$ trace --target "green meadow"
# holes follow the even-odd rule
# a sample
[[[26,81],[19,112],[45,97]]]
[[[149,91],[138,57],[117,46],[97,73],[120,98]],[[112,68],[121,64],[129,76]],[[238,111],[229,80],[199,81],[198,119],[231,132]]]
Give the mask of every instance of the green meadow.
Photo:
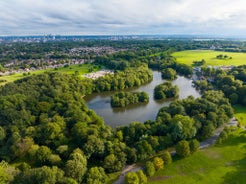
[[[193,183],[200,184],[205,184],[210,183],[217,184],[221,183],[232,184],[240,184],[245,183],[246,179],[246,134],[245,130],[240,129],[230,134],[225,142],[220,145],[216,145],[206,149],[200,150],[196,153],[184,159],[180,159],[174,158],[173,163],[167,166],[162,170],[156,172],[154,176],[148,179],[148,183],[155,184],[189,184]]]
[[[6,76],[0,76],[0,80],[2,80],[6,82],[1,82],[0,85],[3,85],[9,82],[12,82],[16,80],[21,79],[28,76],[28,75],[32,75],[39,74],[43,73],[47,71],[52,72],[59,72],[69,74],[75,74],[76,71],[77,75],[81,75],[83,74],[90,73],[90,72],[99,70],[100,67],[92,64],[88,64],[89,63],[85,64],[73,65],[66,67],[62,67],[54,69],[39,70],[22,73],[18,73]]]
[[[203,58],[206,62],[205,65],[218,66],[225,65],[223,66],[228,66],[232,65],[236,66],[246,64],[246,53],[242,53],[226,52],[217,51],[209,50],[187,50],[189,51],[184,51],[176,52],[172,54],[176,59],[178,63],[183,63],[191,66],[193,65],[193,61],[201,61]],[[226,55],[229,57],[226,59],[218,59],[215,57],[222,54],[222,55]],[[231,58],[231,59],[228,58],[232,57]]]
[[[234,115],[237,119],[241,125],[246,126],[246,107],[240,105],[236,105],[235,107],[234,105],[234,110],[235,114]]]

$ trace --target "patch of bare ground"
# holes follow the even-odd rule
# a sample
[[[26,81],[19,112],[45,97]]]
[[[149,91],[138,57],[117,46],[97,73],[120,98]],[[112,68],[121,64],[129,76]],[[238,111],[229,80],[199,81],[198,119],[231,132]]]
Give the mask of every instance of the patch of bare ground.
[[[148,179],[148,181],[161,181],[166,180],[174,177],[172,176],[158,176],[154,177],[150,178],[152,179]]]
[[[214,159],[218,159],[222,156],[221,155],[217,153],[218,152],[212,150],[206,149],[206,151],[204,152],[207,157]]]
[[[182,170],[182,168],[179,164],[179,166],[177,166],[178,172],[179,175],[184,176],[185,175]]]

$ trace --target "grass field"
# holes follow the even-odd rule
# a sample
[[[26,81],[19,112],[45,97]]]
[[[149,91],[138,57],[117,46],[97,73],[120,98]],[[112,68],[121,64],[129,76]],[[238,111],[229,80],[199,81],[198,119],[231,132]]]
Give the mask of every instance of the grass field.
[[[246,179],[246,133],[241,129],[231,135],[230,135],[226,141],[222,145],[218,145],[211,147],[207,149],[201,150],[189,157],[184,159],[176,160],[171,164],[167,166],[162,170],[156,172],[155,176],[149,178],[148,183],[155,184],[189,184],[193,183],[200,184],[205,184],[210,183],[217,184],[221,183],[232,184],[240,184],[245,183]]]
[[[72,65],[68,67],[63,67],[55,69],[40,70],[32,71],[29,72],[30,74],[31,75],[44,73],[44,72],[48,71],[53,72],[51,71],[64,73],[71,74],[75,74],[75,71],[78,71],[79,76],[80,75],[84,74],[89,73],[89,69],[93,69],[93,71],[95,71],[99,70],[99,67],[92,64],[82,64],[78,65]],[[23,73],[18,73],[16,74],[5,76],[0,76],[0,80],[6,80],[6,82],[4,82],[0,83],[0,85],[4,85],[5,83],[12,82],[19,79],[26,77],[28,75],[24,76]],[[27,75],[27,72],[26,73]]]
[[[246,107],[244,107],[240,105],[235,105],[237,106],[234,106],[235,115],[234,115],[238,120],[240,123],[241,124],[245,126],[246,126]]]
[[[234,65],[236,66],[246,64],[246,53],[241,53],[225,52],[221,52],[209,50],[191,50],[187,51],[184,51],[176,52],[172,54],[177,60],[177,62],[186,64],[192,66],[194,60],[195,61],[201,61],[203,58],[206,62],[206,64],[204,65],[219,66],[223,65],[226,66]],[[221,55],[219,54],[226,55],[229,57],[232,57],[232,59],[217,59],[216,56]]]

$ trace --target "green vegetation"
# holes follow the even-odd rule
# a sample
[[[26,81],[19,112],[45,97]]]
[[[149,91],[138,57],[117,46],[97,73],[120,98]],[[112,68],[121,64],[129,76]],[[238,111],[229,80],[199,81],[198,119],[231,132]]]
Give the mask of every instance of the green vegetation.
[[[125,177],[125,184],[147,184],[147,178],[143,172],[144,171],[140,170],[136,172],[128,172]]]
[[[161,71],[162,75],[162,78],[165,79],[169,80],[173,80],[177,78],[177,75],[175,70],[171,68],[166,68]]]
[[[75,183],[112,183],[125,165],[152,159],[145,164],[145,171],[148,176],[156,175],[149,182],[165,182],[161,179],[175,183],[209,183],[231,183],[235,181],[243,182],[245,178],[245,135],[242,131],[232,132],[224,130],[219,137],[217,146],[197,152],[199,142],[212,136],[215,129],[225,124],[233,115],[231,104],[240,104],[245,106],[236,105],[236,116],[244,125],[246,98],[246,66],[237,67],[228,72],[219,69],[202,67],[202,71],[196,75],[202,79],[196,83],[203,93],[200,98],[189,97],[185,99],[173,101],[170,105],[159,110],[156,120],[143,122],[133,122],[128,126],[124,126],[113,129],[105,125],[103,120],[87,107],[83,97],[94,92],[121,90],[142,85],[152,80],[152,74],[148,67],[162,71],[163,78],[174,79],[177,74],[189,77],[193,71],[192,67],[183,63],[186,62],[190,65],[227,65],[229,60],[230,64],[237,65],[244,60],[245,55],[241,53],[206,51],[196,49],[207,49],[214,45],[222,45],[224,50],[237,51],[246,51],[245,44],[240,42],[230,42],[213,41],[202,42],[184,41],[130,40],[119,42],[103,40],[99,42],[87,40],[83,42],[65,42],[40,44],[36,43],[27,43],[0,44],[1,62],[0,71],[34,68],[39,68],[45,66],[53,67],[57,64],[67,64],[63,68],[44,70],[12,75],[8,78],[0,77],[1,84],[6,84],[0,88],[0,159],[5,161],[0,162],[0,176],[1,182],[8,183]],[[177,96],[178,89],[169,82],[156,87],[155,94],[158,98],[168,98]],[[94,80],[82,78],[81,74],[97,70],[101,65],[115,70],[114,74],[107,75]],[[126,93],[118,93],[124,98],[113,103],[123,105],[147,100],[147,96],[143,94],[141,97]],[[129,173],[126,178],[128,183],[146,183],[146,178],[143,172]],[[177,154],[173,159],[168,151],[161,155],[156,154],[177,144]],[[90,64],[69,66],[69,62],[80,63],[86,61],[93,62],[99,66]],[[176,63],[175,54],[188,54],[185,61],[180,61],[181,55]],[[172,52],[193,49],[198,51],[189,51],[177,52],[172,56]],[[15,83],[6,83],[10,81]]]
[[[179,142],[178,143],[175,148],[177,155],[181,157],[186,157],[190,155],[190,151],[189,142],[184,140],[183,140]]]
[[[239,121],[240,125],[246,126],[246,108],[245,106],[237,105],[235,106],[234,107],[235,115],[234,115],[237,119]]]
[[[71,65],[71,66],[62,67],[54,69],[39,70],[31,71],[24,73],[18,73],[4,76],[0,76],[0,85],[3,85],[9,82],[13,82],[20,79],[24,78],[31,75],[36,75],[44,73],[48,71],[49,72],[56,72],[68,74],[80,75],[88,73],[99,70],[99,67],[93,64],[90,64],[86,63],[88,64]]]
[[[131,104],[146,103],[150,102],[149,101],[149,97],[147,93],[145,92],[120,92],[111,96],[111,106],[114,107],[124,107]]]
[[[95,85],[95,91],[97,92],[108,91],[121,90],[133,87],[139,86],[146,83],[151,81],[153,78],[152,73],[148,68],[146,65],[144,65],[140,67],[128,68],[126,70],[122,71],[118,71],[112,75],[107,75],[103,77],[98,78],[94,83]]]
[[[186,64],[191,66],[195,63],[192,62],[197,61],[204,60],[206,61],[205,65],[218,66],[224,65],[225,66],[230,66],[232,65],[237,66],[245,64],[246,57],[246,53],[225,52],[221,51],[203,50],[187,50],[189,51],[184,51],[176,52],[172,54],[177,60],[178,63],[181,63]],[[228,58],[224,59],[217,58],[218,55],[225,55],[229,56]],[[230,58],[231,56],[231,60]]]
[[[165,165],[168,165],[172,163],[172,157],[169,151],[164,151],[161,157],[163,160]]]
[[[173,98],[178,97],[179,90],[178,86],[173,86],[171,82],[164,82],[163,84],[157,85],[154,89],[154,98],[157,99],[162,99]]]
[[[222,144],[214,146],[210,148],[199,151],[190,156],[183,159],[177,159],[171,164],[165,167],[165,169],[156,172],[154,176],[148,179],[148,183],[154,184],[179,183],[189,184],[192,183],[204,184],[211,183],[217,184],[222,183],[232,183],[239,184],[243,183],[246,179],[245,172],[246,166],[245,162],[246,146],[245,140],[246,136],[245,131],[241,130],[237,130],[236,132],[230,133],[227,139]]]

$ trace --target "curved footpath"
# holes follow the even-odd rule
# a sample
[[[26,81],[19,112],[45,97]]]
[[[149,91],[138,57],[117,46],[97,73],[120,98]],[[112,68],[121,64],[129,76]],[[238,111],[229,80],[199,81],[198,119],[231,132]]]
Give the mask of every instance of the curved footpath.
[[[214,135],[208,139],[200,143],[200,145],[199,149],[202,149],[207,148],[214,144],[215,144],[216,140],[218,139],[220,134],[226,126],[237,126],[238,124],[238,122],[235,117],[234,117],[230,119],[230,121],[226,124],[225,124],[217,129],[216,130],[214,133]],[[117,181],[114,182],[114,184],[124,184],[125,180],[125,175],[129,172],[135,172],[141,169],[142,169],[142,167],[135,164],[131,165],[127,165],[121,173],[121,174]],[[176,153],[176,151],[171,151],[170,153],[173,157]]]

